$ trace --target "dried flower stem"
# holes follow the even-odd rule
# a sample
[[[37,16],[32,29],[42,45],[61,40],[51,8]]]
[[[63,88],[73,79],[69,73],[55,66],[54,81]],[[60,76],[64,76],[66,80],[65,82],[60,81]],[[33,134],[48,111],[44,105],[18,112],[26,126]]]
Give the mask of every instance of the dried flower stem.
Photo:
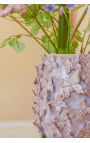
[[[86,15],[88,8],[88,4],[86,8],[85,9],[85,10],[80,19],[76,26],[76,27],[73,32],[70,39],[70,43],[71,43],[73,39],[75,34],[76,34],[76,32],[78,29],[81,23]]]
[[[54,34],[55,32],[55,37],[58,42],[58,39],[56,33],[56,28],[52,17],[51,15],[52,26]]]
[[[54,46],[54,48],[56,52],[57,53],[58,53],[57,49],[55,45],[51,39],[48,34],[43,27],[40,22],[36,19],[36,21],[40,26],[42,30],[48,38],[53,46]]]
[[[86,33],[88,29],[88,25],[85,31],[84,30],[83,40],[81,46],[80,54],[81,53],[82,55],[83,51],[83,48],[84,40]]]
[[[88,44],[90,37],[90,36],[89,34],[87,41],[84,49],[83,50],[83,54],[84,54]]]

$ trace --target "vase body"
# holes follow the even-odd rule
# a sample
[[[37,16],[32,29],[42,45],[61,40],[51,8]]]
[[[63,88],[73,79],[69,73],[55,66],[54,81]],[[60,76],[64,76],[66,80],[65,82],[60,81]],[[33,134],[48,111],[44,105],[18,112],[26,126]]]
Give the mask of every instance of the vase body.
[[[35,115],[35,124],[38,128],[40,132],[42,137],[47,137],[49,138],[54,137],[52,138],[59,137],[90,137],[90,55],[77,55],[73,54],[67,55],[54,54],[50,54],[43,57],[41,63],[36,67],[37,71],[37,76],[35,80],[35,84],[37,89],[36,93],[34,92],[35,96],[34,101],[34,107],[33,107]]]

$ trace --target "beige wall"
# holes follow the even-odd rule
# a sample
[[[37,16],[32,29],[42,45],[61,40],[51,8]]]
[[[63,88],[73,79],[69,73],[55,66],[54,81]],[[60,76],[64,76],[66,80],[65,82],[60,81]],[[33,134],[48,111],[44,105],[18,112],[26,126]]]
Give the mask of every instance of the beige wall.
[[[80,26],[79,29],[81,32],[83,36],[84,32],[84,31],[87,27],[89,23],[90,19],[90,13],[89,15],[90,11],[90,7],[89,9],[86,16],[85,16],[83,21]],[[84,11],[86,7],[85,5],[84,7],[80,8],[77,12],[77,23],[78,21],[82,15],[82,14]],[[85,45],[89,35],[90,35],[90,31],[88,32],[87,33],[85,37],[84,44]],[[90,51],[90,45],[88,45],[85,53],[89,53],[87,52]],[[76,53],[80,53],[80,49],[81,45],[76,51]]]
[[[32,89],[35,89],[35,87],[33,83],[34,82],[35,74],[35,65],[38,64],[41,59],[42,56],[45,52],[36,42],[29,38],[23,38],[23,40],[26,44],[26,48],[25,49],[22,53],[18,54],[10,47],[8,46],[4,48],[0,49],[0,120],[8,120],[31,119],[31,121],[33,117],[32,110],[32,106],[33,102],[32,97]],[[17,33],[22,33],[24,32],[23,29],[13,22],[11,22],[3,18],[0,18],[0,42],[9,36]],[[85,21],[84,23],[86,23],[86,18]],[[81,13],[82,15],[82,10]]]
[[[32,89],[34,89],[35,88],[33,82],[34,82],[35,74],[35,66],[40,60],[42,56],[45,52],[44,51],[36,42],[29,38],[23,38],[23,40],[26,44],[26,46],[25,50],[21,53],[16,53],[12,48],[8,46],[0,49],[0,120],[7,120],[26,119],[32,119]],[[23,33],[24,31],[16,24],[7,20],[0,18],[0,42],[4,39],[11,35],[18,33]]]

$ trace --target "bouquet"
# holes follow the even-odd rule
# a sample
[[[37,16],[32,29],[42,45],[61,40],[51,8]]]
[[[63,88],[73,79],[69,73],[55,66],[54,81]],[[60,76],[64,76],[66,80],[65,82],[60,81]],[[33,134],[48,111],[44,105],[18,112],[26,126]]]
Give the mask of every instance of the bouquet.
[[[3,4],[1,5],[0,6],[0,17],[6,18],[11,21],[10,22],[14,21],[25,30],[25,34],[19,33],[21,34],[16,35],[12,35],[0,43],[0,46],[1,48],[7,45],[8,44],[16,50],[16,52],[20,52],[25,48],[25,44],[20,41],[20,40],[22,37],[23,36],[27,36],[34,39],[47,53],[66,54],[71,54],[75,53],[76,49],[80,46],[80,53],[83,54],[84,54],[87,48],[90,43],[90,32],[89,32],[90,28],[90,21],[89,21],[87,26],[86,29],[83,30],[83,33],[82,34],[79,30],[79,28],[83,20],[87,13],[88,9],[89,6],[84,4],[83,5],[71,4],[30,4],[26,5],[20,4],[13,4],[5,5],[7,4]],[[74,12],[78,11],[81,7],[85,7],[85,9],[81,17],[78,21],[76,25],[71,23],[71,16],[72,12]],[[89,33],[86,42],[84,45],[85,37],[87,33]]]

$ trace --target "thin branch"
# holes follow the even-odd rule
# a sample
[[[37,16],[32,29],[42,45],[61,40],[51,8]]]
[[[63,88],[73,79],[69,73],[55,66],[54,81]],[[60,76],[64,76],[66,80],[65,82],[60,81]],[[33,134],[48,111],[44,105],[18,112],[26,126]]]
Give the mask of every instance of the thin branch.
[[[19,34],[22,36],[32,37],[32,36],[25,34]],[[41,40],[41,38],[33,36],[39,40]]]
[[[87,41],[84,49],[83,50],[83,55],[85,52],[86,48],[87,48],[90,37],[90,36],[89,34]]]
[[[53,20],[54,19],[58,24],[59,22],[56,18],[52,16]]]
[[[57,29],[57,27],[55,21],[53,20],[53,24],[54,24],[56,31]],[[52,16],[52,20],[53,18]]]
[[[84,40],[86,33],[88,29],[88,25],[85,31],[84,30],[83,40],[81,46],[81,50],[80,51],[82,55],[83,52],[83,48]]]
[[[24,28],[24,25],[23,25],[15,18],[11,15],[9,15],[12,19],[20,25],[30,36],[32,36],[35,41],[42,47],[47,51],[45,52],[49,52],[48,53],[50,52],[46,49],[45,48],[36,37],[34,37],[32,33],[29,31],[28,30],[25,26]]]
[[[59,22],[56,18],[51,15],[54,20],[58,23]],[[47,12],[45,10],[41,8],[42,11]]]
[[[40,26],[42,30],[48,38],[49,39],[51,43],[54,47],[56,51],[57,52],[58,52],[56,47],[52,40],[51,39],[48,34],[45,30],[40,22],[36,19],[37,22]]]
[[[73,39],[75,34],[76,34],[76,32],[78,29],[80,25],[87,13],[88,7],[88,5],[85,9],[85,10],[82,15],[80,19],[79,20],[79,21],[76,26],[76,27],[73,32],[72,34],[69,42],[71,43]]]
[[[54,23],[52,17],[51,18],[53,31],[55,33],[55,37],[58,42],[57,34],[56,36],[56,31]]]
[[[15,21],[9,17],[11,16],[6,15],[2,17],[10,21]],[[19,19],[19,20],[19,22],[25,23],[24,20],[21,20],[20,19],[22,19],[22,17],[18,17],[14,16],[14,18]]]

